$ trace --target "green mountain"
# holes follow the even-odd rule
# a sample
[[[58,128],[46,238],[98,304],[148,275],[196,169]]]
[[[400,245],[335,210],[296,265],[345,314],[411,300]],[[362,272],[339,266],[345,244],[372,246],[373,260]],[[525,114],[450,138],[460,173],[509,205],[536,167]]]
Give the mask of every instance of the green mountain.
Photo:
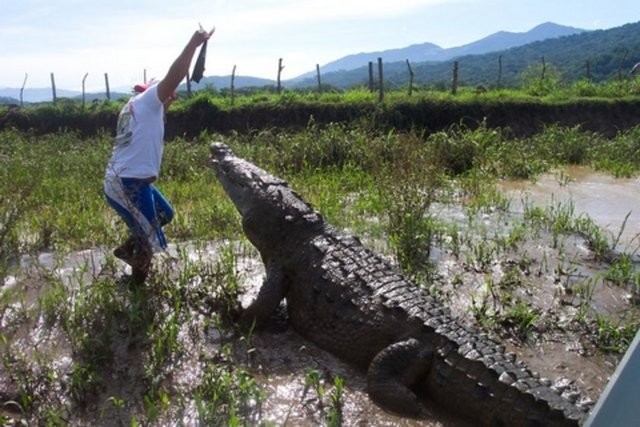
[[[406,47],[382,51],[352,54],[326,64],[320,67],[321,74],[337,71],[351,70],[365,66],[371,61],[376,61],[379,56],[385,62],[409,61],[413,63],[424,62],[440,62],[464,55],[474,55],[497,51],[523,45],[537,41],[581,33],[585,30],[547,22],[537,26],[526,32],[516,32],[500,31],[479,40],[460,46],[446,49],[432,43],[416,44]],[[293,79],[293,81],[302,78],[315,76],[315,70]]]
[[[411,63],[414,74],[414,82],[418,84],[450,85],[454,60],[458,62],[458,78],[460,84],[474,86],[478,85],[495,86],[500,75],[500,81],[503,86],[516,86],[520,84],[522,73],[530,67],[541,66],[543,59],[548,68],[552,68],[558,72],[562,81],[571,83],[585,78],[588,68],[590,78],[596,83],[627,75],[632,66],[640,60],[640,21],[611,29],[581,32],[577,34],[539,41],[508,49],[477,55],[464,55],[445,61]],[[368,66],[351,70],[328,73],[321,76],[323,84],[341,88],[368,84]],[[396,87],[406,85],[409,80],[409,73],[406,61],[384,62],[383,74],[386,86]],[[296,82],[296,87],[314,86],[317,82],[312,77]],[[499,76],[499,59],[502,64],[502,72]],[[374,68],[374,74],[377,75],[377,64]]]

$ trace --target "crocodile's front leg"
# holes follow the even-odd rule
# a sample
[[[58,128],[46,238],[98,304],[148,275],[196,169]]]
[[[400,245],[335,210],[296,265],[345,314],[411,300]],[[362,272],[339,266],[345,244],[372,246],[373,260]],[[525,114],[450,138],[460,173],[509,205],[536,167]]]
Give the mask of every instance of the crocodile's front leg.
[[[240,318],[240,326],[246,330],[254,326],[258,328],[264,325],[278,306],[285,296],[288,290],[288,283],[285,279],[285,276],[282,267],[276,263],[270,262],[267,266],[266,273],[266,277],[255,300],[244,311]]]
[[[425,377],[432,364],[433,350],[428,344],[421,343],[415,339],[411,338],[404,341],[397,342],[385,348],[377,354],[370,364],[367,375],[367,390],[370,397],[381,406],[400,414],[408,416],[419,416],[424,409],[417,396],[411,389],[415,385]]]

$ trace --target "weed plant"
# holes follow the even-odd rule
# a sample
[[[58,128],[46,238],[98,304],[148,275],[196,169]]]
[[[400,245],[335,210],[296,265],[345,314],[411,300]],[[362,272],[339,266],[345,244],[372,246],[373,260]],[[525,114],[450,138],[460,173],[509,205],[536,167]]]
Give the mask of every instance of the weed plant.
[[[333,381],[332,388],[328,395],[325,387],[325,383],[320,374],[317,370],[309,370],[305,376],[305,386],[302,398],[304,399],[311,388],[316,394],[317,411],[321,416],[319,421],[324,425],[331,427],[338,427],[342,425],[342,398],[344,390],[344,379],[339,376],[334,376]]]
[[[446,198],[445,178],[441,167],[437,162],[437,157],[431,156],[430,146],[424,143],[413,134],[396,145],[396,149],[391,153],[388,161],[377,168],[376,176],[380,197],[384,204],[387,218],[387,234],[401,268],[412,275],[427,275],[431,269],[429,259],[431,247],[439,233],[439,224],[432,212],[431,205]]]

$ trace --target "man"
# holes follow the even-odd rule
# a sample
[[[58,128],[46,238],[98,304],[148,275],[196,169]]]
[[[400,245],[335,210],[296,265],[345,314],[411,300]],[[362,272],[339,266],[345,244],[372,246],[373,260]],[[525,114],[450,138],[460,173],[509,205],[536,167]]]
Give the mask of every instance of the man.
[[[187,73],[192,59],[197,48],[212,36],[213,30],[208,32],[200,28],[193,35],[179,56],[175,59],[164,78],[158,82],[136,85],[134,89],[135,94],[119,112],[114,148],[105,173],[104,192],[107,201],[123,219],[129,228],[130,236],[123,244],[114,250],[114,255],[126,262],[132,267],[132,281],[141,283],[146,279],[154,252],[165,251],[167,244],[162,227],[172,220],[174,213],[172,207],[162,194],[153,184],[158,179],[163,154],[165,113],[176,97],[176,89]]]

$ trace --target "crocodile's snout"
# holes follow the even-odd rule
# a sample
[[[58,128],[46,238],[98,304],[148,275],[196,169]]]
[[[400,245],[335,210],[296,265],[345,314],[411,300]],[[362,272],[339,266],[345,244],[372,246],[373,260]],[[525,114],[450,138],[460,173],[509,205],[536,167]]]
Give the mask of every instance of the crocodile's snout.
[[[214,163],[221,161],[224,157],[228,156],[232,156],[234,155],[231,149],[226,145],[220,142],[213,142],[210,147],[210,151],[213,157]]]

